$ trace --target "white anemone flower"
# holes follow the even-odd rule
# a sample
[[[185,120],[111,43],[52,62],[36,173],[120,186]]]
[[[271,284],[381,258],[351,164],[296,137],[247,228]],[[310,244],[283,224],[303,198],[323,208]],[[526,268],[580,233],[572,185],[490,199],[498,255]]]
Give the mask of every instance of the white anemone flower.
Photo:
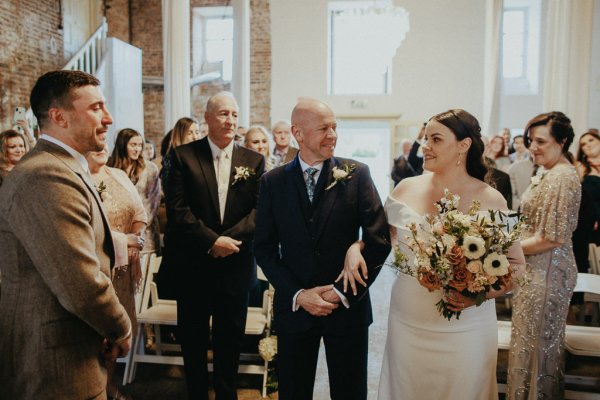
[[[485,254],[485,242],[482,238],[474,236],[466,236],[463,240],[462,248],[464,251],[464,256],[471,260],[479,258]]]
[[[509,270],[509,262],[507,258],[504,254],[491,253],[484,259],[483,266],[484,271],[488,274],[492,276],[502,276],[508,274]]]

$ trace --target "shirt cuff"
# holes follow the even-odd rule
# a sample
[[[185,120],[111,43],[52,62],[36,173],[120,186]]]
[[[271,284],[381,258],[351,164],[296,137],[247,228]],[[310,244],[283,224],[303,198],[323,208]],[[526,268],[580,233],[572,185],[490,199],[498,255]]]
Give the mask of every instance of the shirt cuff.
[[[333,289],[335,292],[340,298],[342,303],[346,308],[350,308],[350,306],[349,302],[345,296],[339,291],[334,287]]]
[[[114,343],[118,343],[123,341],[130,337],[132,333],[132,326],[130,323],[129,328],[127,334],[119,338],[115,339]]]
[[[299,289],[301,290],[297,291],[293,297],[292,311],[295,312],[299,309],[299,305],[296,303],[298,295],[305,289]]]

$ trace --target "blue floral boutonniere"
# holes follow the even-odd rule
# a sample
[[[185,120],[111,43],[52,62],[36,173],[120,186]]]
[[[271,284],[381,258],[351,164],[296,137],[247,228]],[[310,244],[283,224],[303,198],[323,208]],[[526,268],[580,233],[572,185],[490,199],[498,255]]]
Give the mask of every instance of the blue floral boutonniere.
[[[352,174],[356,168],[356,164],[344,164],[339,167],[335,166],[332,170],[332,179],[331,183],[327,186],[325,190],[328,190],[335,186],[338,182],[339,183],[345,184],[347,180],[352,179]]]

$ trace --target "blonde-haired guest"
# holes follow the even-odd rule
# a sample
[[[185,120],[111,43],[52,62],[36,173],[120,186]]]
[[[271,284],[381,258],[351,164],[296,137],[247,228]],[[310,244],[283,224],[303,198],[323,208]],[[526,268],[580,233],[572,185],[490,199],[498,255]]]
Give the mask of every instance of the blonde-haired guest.
[[[28,144],[23,135],[14,130],[8,130],[0,133],[0,186],[3,180],[27,152],[29,148]]]
[[[265,171],[270,171],[275,165],[275,160],[273,156],[271,156],[269,145],[268,133],[266,129],[262,126],[258,125],[254,125],[249,128],[246,133],[244,140],[244,147],[255,151],[263,155],[265,158],[266,165],[265,166]]]

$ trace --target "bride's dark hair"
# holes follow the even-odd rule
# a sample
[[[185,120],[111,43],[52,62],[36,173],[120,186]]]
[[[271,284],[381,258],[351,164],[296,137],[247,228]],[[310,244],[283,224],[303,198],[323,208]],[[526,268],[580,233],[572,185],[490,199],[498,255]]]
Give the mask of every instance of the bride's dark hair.
[[[459,141],[470,137],[472,142],[466,157],[466,170],[469,175],[485,182],[485,177],[488,171],[483,159],[484,145],[481,136],[481,128],[476,118],[465,110],[459,109],[452,109],[433,116],[429,119],[439,122],[451,130]]]

